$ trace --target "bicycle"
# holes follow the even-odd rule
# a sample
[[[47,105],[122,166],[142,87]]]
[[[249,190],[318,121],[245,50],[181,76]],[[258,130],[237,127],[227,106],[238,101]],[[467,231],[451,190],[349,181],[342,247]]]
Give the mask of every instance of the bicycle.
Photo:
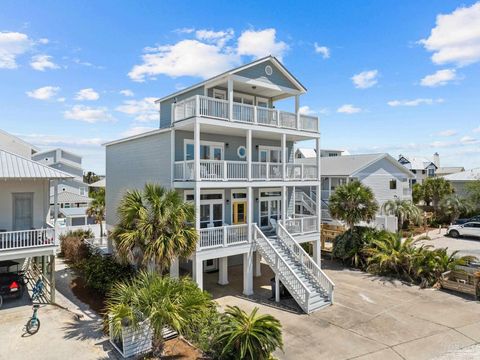
[[[34,286],[32,290],[32,301],[38,300],[43,293],[44,285],[43,281],[40,279],[38,279]]]
[[[40,327],[40,321],[37,315],[38,311],[40,305],[36,304],[34,305],[33,306],[33,314],[32,316],[29,320],[26,325],[26,331],[31,335],[33,335],[38,332],[38,331]]]

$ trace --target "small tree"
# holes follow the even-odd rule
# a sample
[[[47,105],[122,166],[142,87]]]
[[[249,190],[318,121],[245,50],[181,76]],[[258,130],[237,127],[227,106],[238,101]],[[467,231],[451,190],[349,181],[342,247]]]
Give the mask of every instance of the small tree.
[[[417,183],[414,183],[412,187],[412,200],[414,204],[419,204],[424,198],[423,189],[421,184]]]
[[[414,222],[419,223],[421,218],[421,213],[420,209],[409,200],[402,200],[397,198],[393,200],[389,200],[383,204],[382,209],[384,213],[389,215],[393,215],[397,217],[398,225],[398,232],[402,229],[405,221]]]
[[[228,306],[226,310],[220,326],[220,333],[217,337],[216,340],[221,348],[220,358],[225,359],[265,360],[270,359],[271,353],[278,348],[282,349],[283,344],[281,328],[281,324],[277,319],[270,315],[257,315],[258,309],[257,307],[249,314],[237,307]]]
[[[428,204],[432,205],[437,214],[439,210],[440,201],[447,196],[453,194],[454,190],[453,187],[449,181],[442,178],[428,178],[423,182],[422,186],[423,200]]]
[[[105,189],[101,188],[94,193],[94,197],[92,201],[86,211],[87,216],[94,218],[96,223],[100,225],[100,237],[103,237],[103,222],[105,219]]]
[[[472,204],[474,209],[472,210],[480,211],[480,180],[476,180],[466,185],[467,198],[471,203]]]
[[[456,195],[452,194],[442,199],[440,203],[440,210],[443,215],[448,218],[448,220],[452,223],[459,218],[461,214],[466,214],[473,210],[473,206],[471,204],[467,199],[463,199]]]
[[[378,210],[378,206],[371,188],[364,186],[359,180],[355,180],[343,185],[339,186],[331,196],[329,200],[329,210],[333,218],[343,221],[347,224],[349,228],[353,228],[358,223],[362,221],[366,221],[368,222],[374,219]]]

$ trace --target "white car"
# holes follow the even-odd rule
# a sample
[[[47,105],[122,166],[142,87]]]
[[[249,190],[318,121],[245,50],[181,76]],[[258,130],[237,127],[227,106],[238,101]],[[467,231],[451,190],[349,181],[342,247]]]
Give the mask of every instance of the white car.
[[[448,228],[447,233],[450,237],[457,238],[461,236],[471,236],[480,237],[480,222],[467,222],[467,223],[460,225],[452,225]]]

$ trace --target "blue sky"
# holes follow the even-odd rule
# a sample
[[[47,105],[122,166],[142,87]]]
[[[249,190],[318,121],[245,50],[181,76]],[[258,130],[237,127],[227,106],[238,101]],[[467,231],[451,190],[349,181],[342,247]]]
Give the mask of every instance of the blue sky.
[[[37,2],[3,1],[0,16],[0,127],[44,148],[61,146],[83,155],[85,168],[104,173],[104,151],[100,143],[156,127],[158,120],[152,100],[197,82],[211,75],[270,53],[277,55],[310,91],[300,99],[304,111],[321,117],[322,147],[347,149],[350,153],[390,152],[395,158],[398,154],[428,156],[439,151],[442,165],[462,165],[468,168],[480,166],[480,2],[470,1],[377,1],[272,2],[268,1],[217,2],[147,1]]]

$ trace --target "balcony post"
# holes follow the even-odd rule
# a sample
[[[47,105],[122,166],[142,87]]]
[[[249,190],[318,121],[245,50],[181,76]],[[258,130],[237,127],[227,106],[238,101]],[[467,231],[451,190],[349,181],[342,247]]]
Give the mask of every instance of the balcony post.
[[[302,162],[301,167],[301,171],[300,176],[301,180],[304,180],[304,165]]]
[[[300,95],[296,94],[298,95],[295,95],[295,105],[296,123],[296,128],[299,129],[300,129],[300,115],[299,111],[300,105],[300,98],[299,100]]]
[[[196,121],[195,119],[194,132],[194,167],[195,181],[200,181],[200,131],[201,129],[200,124],[197,119]]]
[[[251,182],[252,174],[252,130],[248,128],[247,133],[246,145],[247,153],[247,180]]]
[[[171,155],[171,188],[173,188],[173,184],[176,178],[175,173],[175,129],[172,129],[171,132],[171,140],[170,138],[171,144],[171,149],[170,147]]]
[[[258,107],[256,106],[254,106],[253,109],[254,118],[253,119],[254,124],[257,124],[258,120],[257,117],[258,119],[258,112],[257,114]]]
[[[248,226],[247,231],[247,235],[248,241],[250,244],[253,240],[253,208],[254,204],[253,197],[253,190],[251,186],[247,187],[247,224]]]
[[[58,210],[59,212],[58,205],[58,180],[54,180],[53,182],[54,192],[54,226],[55,228],[57,223],[58,217]]]
[[[280,112],[277,108],[276,112],[277,122],[276,126],[279,127],[280,127]]]
[[[226,247],[228,246],[227,239],[227,226],[223,226],[223,246]]]
[[[321,176],[321,156],[320,141],[320,137],[316,138],[316,156],[317,174],[316,179],[319,180],[320,180]]]
[[[195,184],[194,193],[195,213],[195,227],[198,233],[200,230],[200,184],[196,182]],[[201,241],[201,239],[199,239],[199,244]]]
[[[284,132],[282,135],[281,143],[282,153],[281,155],[282,159],[282,164],[283,178],[284,182],[287,178],[286,168],[287,156],[286,138],[286,134]]]
[[[228,179],[228,174],[227,161],[225,160],[223,160],[223,177],[224,181],[227,181]]]
[[[231,77],[229,77],[227,81],[228,95],[228,109],[229,109],[228,113],[228,117],[229,121],[232,121],[233,119],[233,81]]]
[[[200,99],[199,95],[196,95],[195,98],[195,116],[200,116]]]
[[[286,186],[282,186],[282,200],[281,209],[282,213],[281,214],[282,218],[282,222],[284,225],[285,227],[285,223],[287,218],[287,188]]]

